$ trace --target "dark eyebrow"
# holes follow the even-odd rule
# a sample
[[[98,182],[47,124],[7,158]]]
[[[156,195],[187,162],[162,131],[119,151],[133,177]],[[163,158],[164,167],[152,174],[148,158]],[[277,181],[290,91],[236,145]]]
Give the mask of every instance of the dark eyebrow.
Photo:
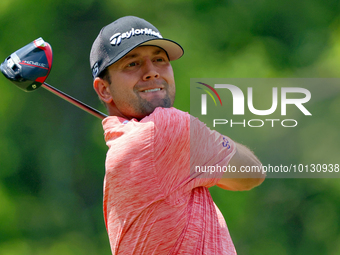
[[[139,54],[128,54],[124,56],[123,59],[129,59],[133,58],[138,57]]]
[[[156,50],[155,50],[153,54],[156,55],[160,54],[160,52],[161,54],[163,50],[159,49],[158,49]]]

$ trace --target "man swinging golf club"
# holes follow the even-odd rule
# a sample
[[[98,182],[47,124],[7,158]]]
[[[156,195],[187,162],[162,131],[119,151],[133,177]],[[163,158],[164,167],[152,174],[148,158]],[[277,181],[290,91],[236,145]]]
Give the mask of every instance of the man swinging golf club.
[[[183,49],[176,42],[163,38],[158,30],[150,23],[137,17],[127,16],[117,20],[102,29],[93,44],[90,55],[90,62],[94,79],[93,86],[100,99],[105,103],[110,116],[103,120],[106,142],[109,148],[106,160],[106,173],[104,183],[104,217],[113,254],[237,254],[223,216],[211,198],[208,188],[215,185],[228,190],[248,190],[262,183],[264,176],[260,173],[253,175],[246,175],[241,178],[232,178],[226,173],[190,173],[190,169],[196,165],[202,166],[207,165],[258,166],[262,165],[250,150],[227,137],[209,129],[202,123],[188,114],[172,107],[175,99],[175,84],[173,72],[170,62],[183,56]],[[229,146],[222,146],[227,139]]]

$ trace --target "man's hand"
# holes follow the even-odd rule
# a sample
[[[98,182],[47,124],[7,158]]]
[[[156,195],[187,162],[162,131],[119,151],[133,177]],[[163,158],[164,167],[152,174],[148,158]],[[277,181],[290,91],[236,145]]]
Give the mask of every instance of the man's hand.
[[[255,166],[257,169],[261,170],[261,163],[254,154],[253,152],[243,145],[235,142],[236,146],[236,152],[229,162],[229,165],[236,168],[237,173],[231,173],[234,175],[237,174],[237,178],[229,178],[231,177],[229,172],[225,172],[220,180],[217,185],[219,187],[225,189],[234,191],[238,191],[249,190],[259,185],[263,182],[265,178],[265,174],[262,173],[262,171],[256,172],[241,172],[241,170],[248,166],[249,167]]]

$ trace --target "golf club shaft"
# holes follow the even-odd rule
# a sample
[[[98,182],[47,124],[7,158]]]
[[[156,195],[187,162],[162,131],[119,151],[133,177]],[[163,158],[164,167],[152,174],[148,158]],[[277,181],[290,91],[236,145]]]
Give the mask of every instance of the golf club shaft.
[[[107,115],[93,108],[74,98],[59,90],[44,82],[42,85],[43,88],[49,91],[63,99],[74,105],[98,118],[103,119],[107,117]]]

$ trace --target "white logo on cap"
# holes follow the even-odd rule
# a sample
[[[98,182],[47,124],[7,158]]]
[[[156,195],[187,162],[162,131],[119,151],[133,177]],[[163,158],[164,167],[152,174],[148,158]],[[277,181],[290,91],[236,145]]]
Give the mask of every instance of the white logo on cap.
[[[160,33],[152,30],[151,28],[137,29],[132,28],[131,30],[123,33],[117,33],[113,35],[110,39],[110,41],[111,45],[115,46],[120,44],[123,39],[128,39],[132,37],[130,36],[146,35],[155,36],[159,38],[163,38]]]
[[[98,62],[96,62],[92,69],[92,74],[94,78],[98,73],[99,69],[98,64]]]

